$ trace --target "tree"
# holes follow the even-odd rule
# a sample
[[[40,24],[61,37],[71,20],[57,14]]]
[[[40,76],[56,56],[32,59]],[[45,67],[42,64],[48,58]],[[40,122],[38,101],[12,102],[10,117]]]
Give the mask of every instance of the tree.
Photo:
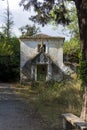
[[[71,4],[70,11],[67,13],[69,13],[69,17],[71,21],[70,24],[64,27],[63,31],[64,33],[64,30],[69,31],[69,34],[71,34],[71,38],[77,38],[75,39],[79,40],[79,29],[78,24],[77,20],[78,22],[77,14],[75,6]]]
[[[1,31],[0,34],[0,43],[3,43],[4,42],[6,37],[5,36]]]
[[[68,13],[66,12],[68,12],[66,4],[67,1],[69,2],[73,2],[74,5],[75,3],[77,13],[79,29],[80,39],[81,51],[82,57],[81,55],[81,60],[83,64],[81,64],[83,68],[83,70],[85,70],[83,74],[84,75],[86,76],[83,76],[83,83],[85,87],[85,92],[83,110],[84,112],[82,113],[85,113],[83,117],[86,121],[87,119],[87,99],[86,101],[87,97],[87,0],[66,0],[66,1],[64,0],[44,0],[41,2],[38,0],[21,0],[21,5],[24,5],[24,7],[27,11],[31,6],[33,6],[35,11],[37,12],[36,15],[37,16],[32,16],[31,18],[34,22],[38,21],[37,22],[42,24],[43,25],[44,25],[51,21],[52,20],[56,22],[58,25],[58,23],[63,24],[64,24],[64,25],[69,23],[70,21],[68,17]]]
[[[68,61],[72,63],[76,62],[74,63],[79,63],[79,57],[80,49],[80,45],[78,39],[74,37],[75,38],[71,38],[70,41],[65,41],[65,42],[63,46],[64,57],[65,61]]]
[[[69,17],[71,21],[69,25],[65,26],[63,30],[63,31],[66,36],[66,31],[68,31],[70,36],[71,36],[70,40],[69,41],[65,41],[64,46],[63,44],[64,56],[65,58],[63,59],[66,59],[71,62],[73,63],[74,62],[79,63],[80,49],[79,33],[79,31],[77,19],[78,21],[77,16],[75,5],[74,7],[71,3],[70,8],[70,12],[67,13],[69,13]]]
[[[26,24],[28,25],[22,26],[24,27],[18,28],[21,30],[22,36],[31,36],[36,34],[40,32],[40,28],[35,26],[36,25],[29,26],[31,25]]]
[[[0,44],[0,81],[18,81],[20,76],[20,45],[19,41],[16,37],[12,37],[12,39],[11,37],[8,44],[6,39],[3,40],[5,41],[1,41]]]
[[[5,19],[4,24],[6,24],[2,26],[4,27],[2,27],[4,35],[6,35],[7,39],[9,40],[11,36],[12,32],[12,28],[14,23],[12,19],[13,19],[12,16],[12,15],[9,8],[9,4],[8,0],[7,1],[7,8],[5,12],[5,16],[4,17]]]

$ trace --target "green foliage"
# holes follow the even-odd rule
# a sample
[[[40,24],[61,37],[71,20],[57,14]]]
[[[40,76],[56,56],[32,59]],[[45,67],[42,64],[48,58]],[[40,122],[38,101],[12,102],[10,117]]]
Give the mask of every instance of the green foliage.
[[[4,34],[7,38],[7,39],[9,43],[9,40],[12,35],[12,28],[14,24],[12,15],[9,8],[9,4],[8,0],[7,1],[7,7],[4,13],[4,25],[2,26],[2,30]]]
[[[66,41],[63,46],[64,52],[64,57],[68,56],[69,60],[69,61],[74,62],[79,62],[79,58],[78,55],[80,51],[80,45],[79,41],[75,38],[73,38],[69,41]]]
[[[71,33],[71,37],[73,37],[79,40],[79,29],[78,24],[77,20],[78,22],[77,14],[75,6],[71,4],[70,9],[69,13],[68,11],[68,15],[69,17],[71,22],[70,23],[70,24],[63,28],[66,29],[62,31],[66,31],[65,30],[67,31],[68,29],[69,33],[70,35]]]
[[[31,36],[36,34],[40,32],[40,28],[35,26],[36,25],[29,26],[31,25],[28,25],[24,26],[20,28],[19,28],[22,34],[22,36]]]
[[[6,43],[7,42],[3,43],[0,43],[0,55],[12,55],[13,53],[11,45]]]
[[[64,52],[64,54],[69,54],[74,53],[79,51],[80,47],[79,42],[74,38],[73,37],[70,41],[66,41],[63,46]]]
[[[8,81],[19,80],[20,72],[20,47],[19,40],[17,38],[13,37],[14,38],[10,38],[9,42],[9,44],[5,38],[4,42],[1,42],[0,45],[0,80],[4,81]]]
[[[64,0],[60,2],[59,0],[58,1],[54,0],[49,0],[51,1],[47,0],[46,2],[46,0],[39,2],[39,0],[36,1],[36,0],[31,1],[33,0],[28,1],[24,0],[21,0],[20,5],[23,5],[25,10],[27,10],[31,8],[32,5],[34,8],[34,12],[35,10],[36,14],[35,16],[31,16],[30,19],[31,20],[35,22],[35,23],[38,22],[38,23],[43,25],[43,26],[51,21],[55,21],[55,23],[66,24],[66,25],[70,22],[69,18],[67,14],[67,8],[66,8]]]

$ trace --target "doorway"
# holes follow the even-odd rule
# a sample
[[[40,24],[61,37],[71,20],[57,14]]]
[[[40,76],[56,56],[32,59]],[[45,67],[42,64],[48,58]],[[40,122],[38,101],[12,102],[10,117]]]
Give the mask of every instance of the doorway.
[[[47,65],[37,65],[37,80],[40,81],[45,81],[46,80],[47,72]]]

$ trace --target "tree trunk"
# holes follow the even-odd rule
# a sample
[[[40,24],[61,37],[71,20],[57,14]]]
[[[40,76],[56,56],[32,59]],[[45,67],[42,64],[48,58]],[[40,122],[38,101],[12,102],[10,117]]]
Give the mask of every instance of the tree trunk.
[[[81,116],[80,116],[82,119],[87,121],[87,87],[85,87],[83,97],[83,102],[82,107]]]
[[[75,0],[75,4],[77,9],[78,22],[79,26],[80,38],[81,49],[82,55],[82,75],[83,73],[82,77],[84,88],[83,103],[82,107],[81,118],[82,118],[87,121],[87,0]]]

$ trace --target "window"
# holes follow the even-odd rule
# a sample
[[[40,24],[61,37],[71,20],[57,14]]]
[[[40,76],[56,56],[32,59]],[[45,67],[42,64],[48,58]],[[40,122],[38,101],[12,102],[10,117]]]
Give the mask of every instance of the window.
[[[38,52],[42,52],[40,51],[45,52],[46,52],[46,45],[44,44],[38,44]]]

